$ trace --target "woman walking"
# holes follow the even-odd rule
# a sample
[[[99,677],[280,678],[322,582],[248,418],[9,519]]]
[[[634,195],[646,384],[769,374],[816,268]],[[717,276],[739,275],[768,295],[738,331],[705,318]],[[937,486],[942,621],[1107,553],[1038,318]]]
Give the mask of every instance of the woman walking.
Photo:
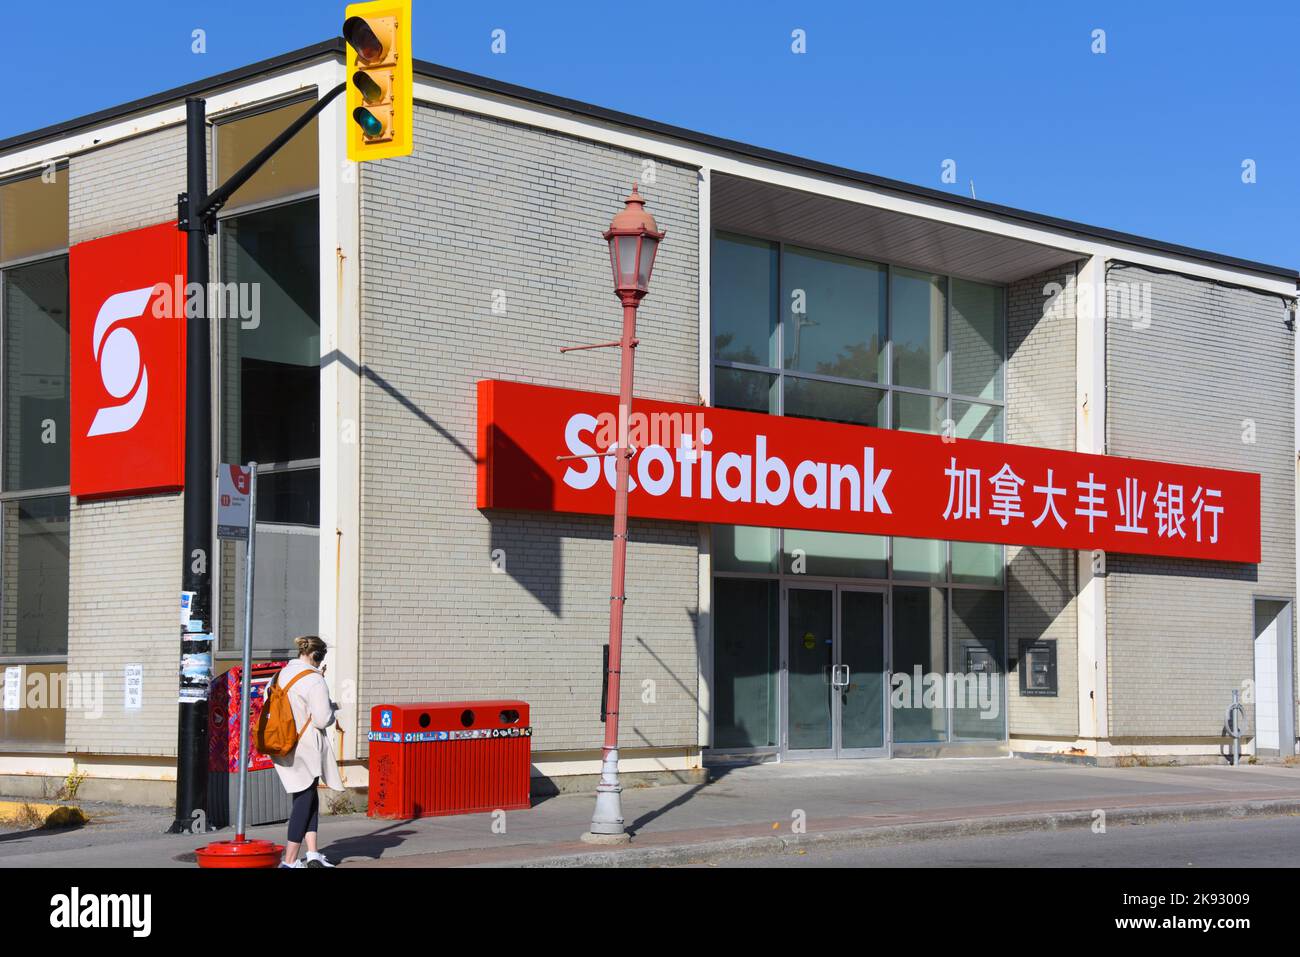
[[[334,724],[336,707],[330,699],[322,665],[328,648],[318,636],[303,636],[294,640],[300,656],[282,668],[275,680],[279,687],[286,688],[296,727],[303,730],[291,754],[271,757],[280,780],[292,799],[285,855],[279,867],[331,867],[335,866],[318,849],[319,796],[317,786],[322,780],[331,790],[344,791],[334,755],[328,744],[325,729]],[[297,860],[303,842],[307,847],[306,862]]]

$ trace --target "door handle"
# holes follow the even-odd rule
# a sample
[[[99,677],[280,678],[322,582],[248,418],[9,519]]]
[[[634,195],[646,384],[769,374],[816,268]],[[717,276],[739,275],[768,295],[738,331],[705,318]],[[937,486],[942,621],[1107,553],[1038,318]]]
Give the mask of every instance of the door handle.
[[[847,689],[851,683],[850,667],[846,664],[840,665],[843,669],[843,681],[841,687]]]

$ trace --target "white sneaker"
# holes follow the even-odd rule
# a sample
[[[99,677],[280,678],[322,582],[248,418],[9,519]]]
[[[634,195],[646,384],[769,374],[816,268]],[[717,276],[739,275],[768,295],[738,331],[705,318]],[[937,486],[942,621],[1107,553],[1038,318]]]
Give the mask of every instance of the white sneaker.
[[[336,866],[331,862],[321,852],[308,852],[305,865],[307,867],[320,867],[331,868]]]
[[[282,860],[278,866],[281,868],[304,868],[305,864],[301,860],[296,860],[292,863],[287,863]]]

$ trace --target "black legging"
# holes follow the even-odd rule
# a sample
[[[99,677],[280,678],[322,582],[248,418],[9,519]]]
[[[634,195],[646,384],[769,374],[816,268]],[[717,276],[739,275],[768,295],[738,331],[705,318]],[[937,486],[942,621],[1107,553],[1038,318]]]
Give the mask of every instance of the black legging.
[[[303,843],[306,833],[318,831],[319,801],[317,789],[319,778],[315,778],[307,789],[293,794],[292,808],[288,824],[288,840],[292,843]]]

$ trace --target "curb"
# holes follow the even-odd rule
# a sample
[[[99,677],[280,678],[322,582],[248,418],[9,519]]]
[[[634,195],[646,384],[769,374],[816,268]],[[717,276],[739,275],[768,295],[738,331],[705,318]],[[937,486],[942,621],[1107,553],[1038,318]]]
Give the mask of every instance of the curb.
[[[74,826],[84,824],[89,819],[79,806],[15,801],[0,801],[0,822],[22,825],[35,829],[45,829]]]
[[[513,866],[528,868],[675,866],[772,855],[795,850],[866,848],[880,845],[1093,827],[1095,811],[1039,813],[857,828],[803,835],[740,838],[683,845],[637,848],[635,844],[623,851],[602,851],[546,857],[516,862]],[[1284,815],[1300,815],[1300,799],[1104,809],[1106,826],[1178,823],[1220,819],[1239,819]]]

